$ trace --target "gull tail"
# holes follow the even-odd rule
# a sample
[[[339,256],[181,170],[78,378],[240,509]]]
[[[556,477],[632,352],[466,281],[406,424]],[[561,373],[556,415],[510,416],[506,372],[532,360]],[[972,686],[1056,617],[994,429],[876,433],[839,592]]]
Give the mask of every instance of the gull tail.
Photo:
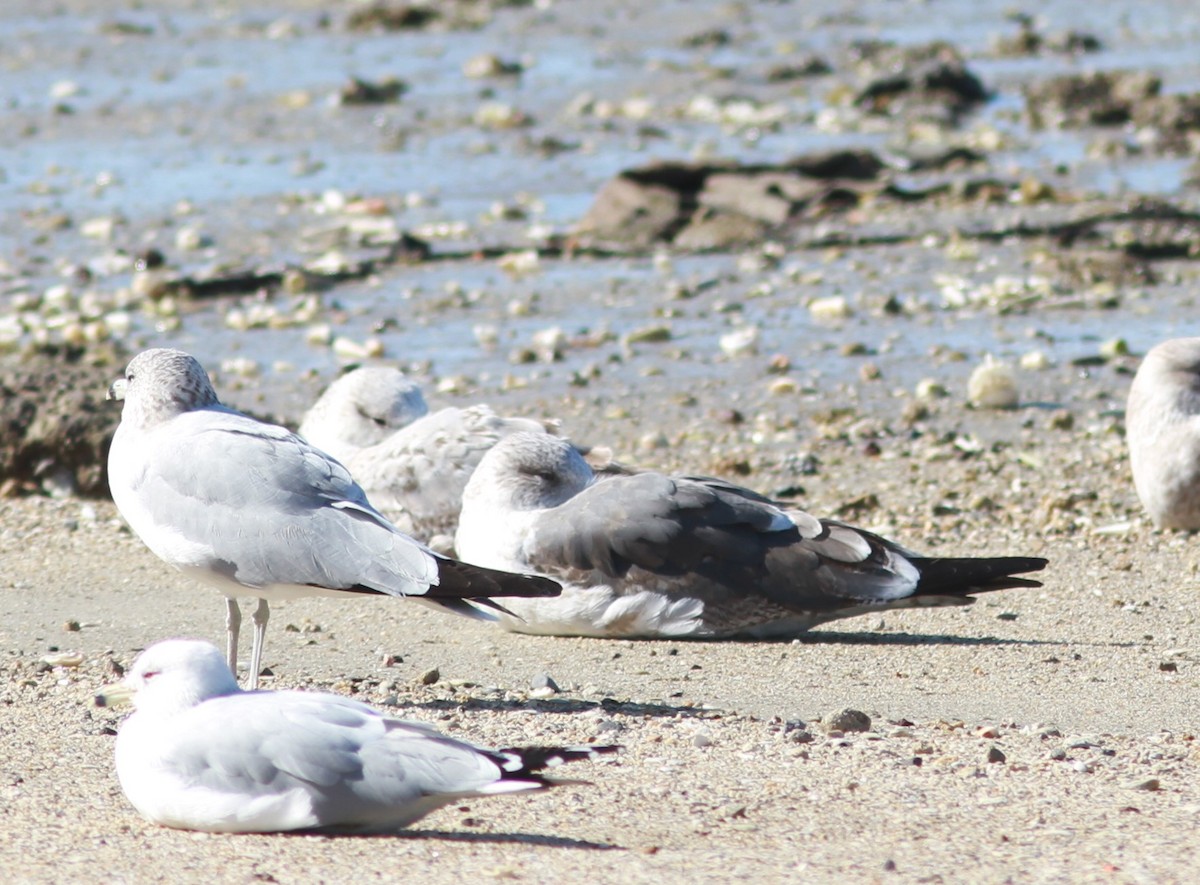
[[[444,557],[437,556],[439,583],[430,586],[420,598],[430,604],[455,613],[482,620],[496,620],[485,608],[511,615],[505,607],[489,597],[552,597],[560,595],[562,587],[556,582],[541,576],[508,572],[486,568]]]
[[[540,746],[507,748],[488,753],[493,762],[500,767],[500,778],[481,791],[487,793],[500,793],[557,786],[567,784],[583,784],[587,781],[551,778],[540,773],[546,769],[577,761],[596,759],[600,756],[617,752],[622,748],[618,745],[601,745],[601,746],[545,747]]]
[[[1042,587],[1041,581],[1018,577],[1014,575],[1043,570],[1047,564],[1047,559],[1036,557],[955,558],[934,558],[912,557],[911,562],[921,572],[915,596],[966,597],[976,593],[1021,587]]]

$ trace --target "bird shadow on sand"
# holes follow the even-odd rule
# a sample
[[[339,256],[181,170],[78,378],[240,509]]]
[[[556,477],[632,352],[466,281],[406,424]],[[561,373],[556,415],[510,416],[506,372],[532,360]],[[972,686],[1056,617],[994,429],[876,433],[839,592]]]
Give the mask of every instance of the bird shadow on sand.
[[[901,632],[891,633],[869,633],[830,631],[815,631],[787,640],[787,644],[816,645],[934,646],[952,646],[971,647],[994,646],[1035,647],[1058,647],[1062,648],[1083,647],[1127,648],[1137,646],[1137,642],[1084,642],[1055,639],[1025,639],[989,636],[961,636],[942,634],[922,634]]]
[[[503,832],[475,832],[409,828],[393,832],[373,833],[340,832],[336,830],[300,830],[282,834],[295,837],[320,837],[328,839],[340,839],[344,838],[390,840],[398,839],[413,840],[432,840],[478,844],[523,845],[534,847],[599,851],[626,850],[623,846],[601,842],[597,842],[543,834]]]
[[[961,636],[945,634],[928,634],[899,632],[891,633],[828,631],[813,631],[788,640],[788,644],[813,645],[832,645],[923,646],[960,646],[967,647],[990,646],[1061,646],[1067,644],[1059,640],[1020,639],[989,636]]]
[[[480,711],[499,712],[532,711],[543,713],[574,714],[598,710],[610,713],[653,717],[676,718],[700,717],[712,714],[712,710],[672,704],[649,702],[621,701],[607,697],[594,701],[566,697],[531,699],[511,699],[470,697],[463,699],[435,699],[401,704],[406,708],[433,711]]]
[[[498,832],[493,833],[435,830],[415,830],[410,829],[394,834],[402,838],[425,839],[481,844],[513,844],[551,848],[599,851],[626,850],[623,846],[608,843],[591,841],[541,834]]]

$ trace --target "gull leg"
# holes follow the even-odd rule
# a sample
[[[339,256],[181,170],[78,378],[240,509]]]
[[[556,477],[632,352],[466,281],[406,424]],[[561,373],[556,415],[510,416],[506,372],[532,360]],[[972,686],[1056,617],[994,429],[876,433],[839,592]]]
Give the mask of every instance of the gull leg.
[[[228,665],[236,680],[237,672],[238,642],[242,617],[239,605],[236,599],[232,597],[226,597],[227,659]]]
[[[252,617],[254,628],[254,636],[251,661],[251,671],[249,683],[249,690],[257,689],[262,657],[266,628],[269,618],[269,605],[266,598],[260,598]]]

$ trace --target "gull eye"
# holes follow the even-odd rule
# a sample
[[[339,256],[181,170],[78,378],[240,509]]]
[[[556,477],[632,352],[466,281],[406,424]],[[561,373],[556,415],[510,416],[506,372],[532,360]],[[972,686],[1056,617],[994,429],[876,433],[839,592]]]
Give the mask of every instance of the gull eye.
[[[521,467],[520,472],[528,476],[534,477],[548,483],[555,483],[557,480],[557,474],[552,470],[543,468],[529,467]]]
[[[372,422],[377,426],[382,428],[387,426],[387,422],[385,418],[368,413],[361,407],[357,407],[356,410],[361,417]]]
[[[146,682],[150,681],[153,678],[160,675],[161,671],[155,670],[150,670],[142,674],[142,680]]]

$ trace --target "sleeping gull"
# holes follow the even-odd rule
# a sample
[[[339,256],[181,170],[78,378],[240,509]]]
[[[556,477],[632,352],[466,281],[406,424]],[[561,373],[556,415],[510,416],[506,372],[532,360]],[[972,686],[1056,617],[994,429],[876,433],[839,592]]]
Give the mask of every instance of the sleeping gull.
[[[1200,530],[1200,338],[1181,338],[1161,342],[1147,353],[1131,385],[1126,412],[1126,430],[1134,483],[1139,498],[1155,525],[1164,528]]]
[[[1040,558],[951,559],[922,557],[869,532],[778,505],[746,489],[716,479],[673,477],[651,471],[598,479],[570,443],[549,435],[518,434],[501,441],[485,456],[467,486],[456,542],[460,557],[478,564],[541,573],[565,585],[559,599],[513,601],[500,623],[516,632],[631,638],[758,638],[792,636],[825,621],[892,608],[971,603],[971,593],[1041,584],[1010,575],[1042,569],[1047,561]]]
[[[122,683],[105,689],[95,699],[104,707],[131,697],[136,710],[119,729],[115,750],[117,775],[128,799],[143,816],[165,826],[211,832],[269,832],[299,830],[335,832],[386,832],[408,825],[439,807],[470,797],[539,790],[561,783],[538,773],[542,769],[615,751],[615,746],[514,748],[490,751],[443,735],[428,725],[389,718],[363,704],[337,695],[303,691],[241,691],[217,648],[207,642],[177,639],[156,643],[141,654]]]
[[[357,368],[334,380],[307,412],[298,432],[309,443],[344,463],[358,450],[381,442],[393,433],[427,414],[429,410],[419,385],[398,369],[391,367],[367,366]]]
[[[401,529],[443,549],[450,548],[457,525],[463,490],[480,459],[498,440],[518,431],[547,432],[547,425],[531,419],[498,416],[489,406],[449,407],[421,416],[411,407],[413,383],[397,370],[359,367],[331,384],[306,416],[299,433],[319,448],[326,440],[377,509]],[[410,423],[391,433],[380,433],[381,425],[362,416],[382,414],[396,416],[411,415]],[[387,426],[395,428],[397,421],[393,416]]]
[[[491,619],[484,609],[501,609],[486,597],[557,594],[557,585],[543,578],[487,570],[440,556],[403,534],[376,511],[342,465],[285,428],[266,424],[220,404],[205,371],[193,357],[176,349],[150,349],[138,355],[109,390],[110,398],[124,399],[122,418],[109,453],[109,481],[113,498],[124,519],[155,554],[184,573],[218,588],[227,598],[228,665],[235,673],[241,616],[237,596],[258,596],[249,686],[257,686],[270,601],[311,595],[349,597],[367,594],[408,597],[466,615]]]

